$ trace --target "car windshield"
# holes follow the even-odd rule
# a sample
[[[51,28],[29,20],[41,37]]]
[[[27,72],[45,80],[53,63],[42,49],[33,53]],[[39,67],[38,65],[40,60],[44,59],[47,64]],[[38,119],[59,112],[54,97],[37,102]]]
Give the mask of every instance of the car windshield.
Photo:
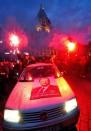
[[[52,66],[48,65],[46,66],[39,66],[33,67],[29,67],[26,69],[24,71],[21,75],[19,79],[19,81],[28,81],[29,79],[29,81],[35,78],[44,77],[51,76],[55,76],[56,75],[56,71],[55,70]]]

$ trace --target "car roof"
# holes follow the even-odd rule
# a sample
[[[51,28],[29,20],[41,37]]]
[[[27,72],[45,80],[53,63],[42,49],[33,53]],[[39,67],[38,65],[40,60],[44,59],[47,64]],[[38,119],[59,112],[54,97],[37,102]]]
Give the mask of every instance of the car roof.
[[[31,67],[30,68],[32,67],[43,66],[49,66],[47,65],[52,66],[54,65],[51,63],[37,63],[35,64],[31,64],[27,66],[27,68]]]

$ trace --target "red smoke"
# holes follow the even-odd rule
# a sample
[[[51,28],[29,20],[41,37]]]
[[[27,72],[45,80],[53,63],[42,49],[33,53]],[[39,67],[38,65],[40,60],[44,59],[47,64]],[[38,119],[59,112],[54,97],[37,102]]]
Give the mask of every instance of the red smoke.
[[[22,49],[28,46],[28,37],[23,29],[21,28],[16,24],[13,24],[9,25],[9,23],[5,30],[5,40],[7,48],[11,48],[10,41],[10,35],[12,34],[16,34],[14,35],[18,36],[19,40],[20,38],[19,49]]]

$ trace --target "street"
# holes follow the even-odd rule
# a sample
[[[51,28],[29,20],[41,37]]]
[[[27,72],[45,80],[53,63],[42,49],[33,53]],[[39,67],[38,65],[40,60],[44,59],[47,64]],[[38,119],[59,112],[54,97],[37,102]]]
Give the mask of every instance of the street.
[[[71,76],[67,78],[68,81],[75,93],[77,97],[78,102],[80,107],[80,116],[79,121],[77,125],[77,131],[91,131],[91,78],[87,79],[79,78],[75,78],[72,76]]]

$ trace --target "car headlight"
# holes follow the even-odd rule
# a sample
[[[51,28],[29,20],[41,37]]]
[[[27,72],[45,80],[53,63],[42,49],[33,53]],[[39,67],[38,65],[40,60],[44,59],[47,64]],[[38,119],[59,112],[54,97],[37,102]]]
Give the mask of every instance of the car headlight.
[[[76,98],[74,98],[66,102],[65,103],[65,110],[67,113],[72,111],[73,110],[77,107],[77,103]]]
[[[19,122],[21,118],[20,114],[18,110],[13,110],[5,109],[4,112],[4,120],[8,122],[17,123]]]

